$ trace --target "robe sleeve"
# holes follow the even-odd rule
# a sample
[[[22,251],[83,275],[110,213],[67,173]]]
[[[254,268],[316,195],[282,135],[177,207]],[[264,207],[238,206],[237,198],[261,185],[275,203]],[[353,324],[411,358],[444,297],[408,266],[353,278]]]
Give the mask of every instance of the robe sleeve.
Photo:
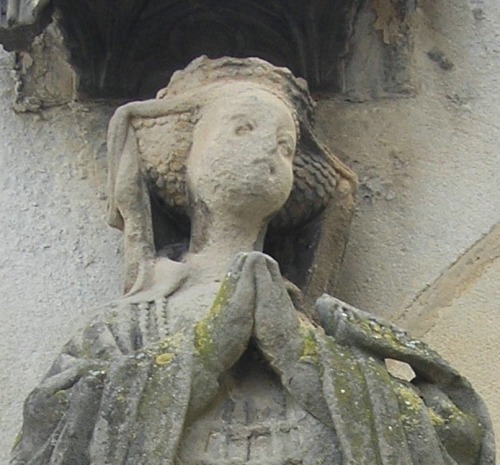
[[[387,321],[352,307],[333,297],[324,294],[317,302],[317,311],[326,334],[330,336],[330,344],[334,344],[336,349],[363,362],[356,364],[363,373],[363,379],[367,380],[374,375],[382,383],[382,378],[391,383],[398,402],[400,417],[406,421],[405,436],[409,439],[407,443],[413,451],[411,455],[418,456],[432,441],[430,437],[426,442],[414,440],[426,430],[423,426],[426,422],[436,433],[443,456],[453,464],[466,465],[493,465],[495,461],[495,452],[492,425],[485,405],[468,380],[461,375],[438,354],[424,343],[411,337],[405,332]],[[408,383],[389,376],[384,364],[385,359],[393,359],[409,364],[416,374],[416,378]],[[366,386],[368,392],[375,391],[376,380],[371,380]],[[324,355],[332,360],[332,348]],[[377,366],[369,373],[371,364]]]

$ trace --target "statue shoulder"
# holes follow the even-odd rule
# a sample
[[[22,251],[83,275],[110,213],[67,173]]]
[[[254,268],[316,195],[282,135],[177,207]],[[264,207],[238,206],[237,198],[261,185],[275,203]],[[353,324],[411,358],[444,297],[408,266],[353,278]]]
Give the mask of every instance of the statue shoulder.
[[[435,351],[425,343],[413,337],[401,328],[382,318],[356,308],[334,297],[325,294],[316,301],[316,310],[321,325],[328,336],[333,336],[338,344],[358,348],[369,355],[381,360],[390,359],[404,362],[410,365],[417,375],[440,385],[451,384],[457,384],[469,389],[469,383],[445,360]]]

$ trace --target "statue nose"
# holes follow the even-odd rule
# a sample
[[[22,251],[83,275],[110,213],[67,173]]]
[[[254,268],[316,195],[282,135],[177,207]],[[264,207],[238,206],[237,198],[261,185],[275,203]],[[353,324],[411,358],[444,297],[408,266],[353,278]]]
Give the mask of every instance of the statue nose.
[[[269,134],[269,135],[264,136],[262,141],[263,145],[263,149],[266,155],[272,156],[276,154],[277,150],[277,144],[276,137],[273,135]]]

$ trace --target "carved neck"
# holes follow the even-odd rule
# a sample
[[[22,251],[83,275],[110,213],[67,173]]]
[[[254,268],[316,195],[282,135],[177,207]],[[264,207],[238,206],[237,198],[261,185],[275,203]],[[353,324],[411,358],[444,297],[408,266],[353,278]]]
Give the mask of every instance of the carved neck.
[[[237,216],[226,211],[216,212],[208,212],[206,208],[199,208],[198,204],[192,216],[192,228],[190,248],[190,256],[194,255],[206,262],[209,267],[216,269],[220,268],[220,272],[225,272],[236,254],[240,252],[262,251],[264,239],[268,221],[251,215]]]

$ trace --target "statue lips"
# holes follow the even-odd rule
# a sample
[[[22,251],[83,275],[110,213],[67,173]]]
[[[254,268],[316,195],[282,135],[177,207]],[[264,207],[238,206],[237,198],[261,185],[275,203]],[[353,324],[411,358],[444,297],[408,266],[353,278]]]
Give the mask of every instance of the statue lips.
[[[255,159],[252,163],[252,165],[266,165],[266,166],[269,170],[269,174],[274,174],[276,170],[273,161],[270,157],[262,157]]]

